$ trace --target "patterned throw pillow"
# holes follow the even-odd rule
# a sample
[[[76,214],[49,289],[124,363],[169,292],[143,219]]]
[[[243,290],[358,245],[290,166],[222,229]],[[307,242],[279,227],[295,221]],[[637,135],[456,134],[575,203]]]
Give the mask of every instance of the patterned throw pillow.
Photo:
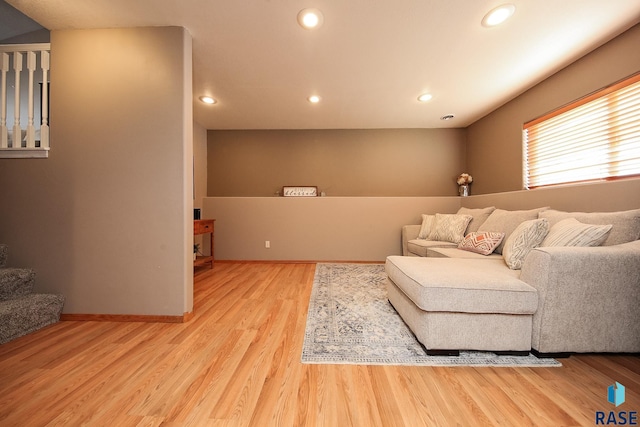
[[[516,270],[521,269],[526,257],[531,250],[539,245],[545,238],[549,230],[548,220],[544,219],[535,219],[522,222],[507,238],[504,244],[502,253],[505,261],[509,268]]]
[[[560,221],[551,227],[549,233],[540,246],[546,247],[553,246],[579,246],[583,247],[596,246],[600,246],[607,238],[613,226],[611,225],[599,225],[585,224],[580,222],[574,218],[569,218]]]
[[[433,225],[435,221],[435,215],[430,215],[422,214],[422,223],[421,228],[418,235],[418,239],[427,239],[429,236],[433,227]]]
[[[461,241],[458,247],[460,249],[485,255],[491,254],[494,250],[502,241],[505,234],[501,232],[486,232],[482,233],[476,232],[471,232]]]
[[[459,243],[464,238],[464,234],[468,225],[472,218],[472,215],[444,214],[435,214],[435,222],[429,237],[430,240],[441,241],[446,241],[454,243]]]

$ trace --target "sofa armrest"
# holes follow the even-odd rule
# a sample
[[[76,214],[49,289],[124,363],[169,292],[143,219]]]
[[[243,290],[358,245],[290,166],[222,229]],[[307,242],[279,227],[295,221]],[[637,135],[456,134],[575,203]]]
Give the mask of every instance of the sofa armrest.
[[[533,319],[532,347],[542,353],[569,352],[640,352],[640,250],[640,240],[619,245],[600,247],[554,247],[536,248],[529,253],[522,268],[520,279],[538,290],[539,305]]]
[[[421,225],[406,225],[402,227],[401,237],[402,239],[402,256],[408,256],[408,249],[407,245],[408,241],[415,239],[418,237],[420,231]]]

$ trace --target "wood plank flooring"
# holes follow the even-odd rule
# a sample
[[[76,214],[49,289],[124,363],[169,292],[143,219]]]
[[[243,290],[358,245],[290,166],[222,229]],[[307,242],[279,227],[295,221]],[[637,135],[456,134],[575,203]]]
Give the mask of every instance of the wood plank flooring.
[[[640,356],[581,355],[562,360],[563,368],[469,368],[326,365],[304,365],[299,362],[315,264],[216,263],[214,270],[200,269],[195,273],[195,315],[188,324],[66,321],[0,346],[0,426],[387,426],[582,426],[595,425],[595,411],[640,411]],[[626,403],[617,408],[607,402],[606,390],[615,380],[626,386]]]

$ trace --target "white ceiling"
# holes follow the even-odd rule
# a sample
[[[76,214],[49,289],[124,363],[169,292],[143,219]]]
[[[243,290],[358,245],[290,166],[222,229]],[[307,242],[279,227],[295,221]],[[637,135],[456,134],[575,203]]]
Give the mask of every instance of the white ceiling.
[[[611,39],[640,21],[640,0],[504,0],[517,5],[515,15],[502,26],[488,29],[480,26],[484,13],[504,2],[497,0],[70,0],[7,0],[15,7],[48,29],[99,28],[176,25],[186,27],[193,38],[194,74],[194,116],[207,129],[414,128],[465,127],[600,45]],[[304,30],[297,25],[296,14],[305,7],[319,8],[324,14],[324,26],[315,30]],[[206,93],[219,101],[210,107],[196,99]],[[417,96],[424,92],[433,93],[433,99],[427,103],[418,103]],[[320,104],[312,105],[305,99],[313,93],[322,96]],[[439,117],[454,113],[455,119],[443,122]]]

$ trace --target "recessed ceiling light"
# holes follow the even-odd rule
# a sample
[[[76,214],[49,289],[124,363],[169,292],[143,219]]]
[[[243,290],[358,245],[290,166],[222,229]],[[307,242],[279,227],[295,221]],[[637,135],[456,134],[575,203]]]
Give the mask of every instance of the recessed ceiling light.
[[[311,29],[318,28],[322,25],[323,21],[323,15],[320,10],[311,8],[307,8],[302,10],[298,13],[297,18],[299,25],[306,29]]]
[[[321,99],[320,97],[316,95],[311,95],[313,96],[307,97],[308,101],[315,104],[315,103],[319,103]]]
[[[428,93],[423,93],[425,94],[421,94],[417,99],[421,102],[426,102],[432,99],[433,96],[432,95]]]
[[[209,96],[201,96],[199,99],[203,102],[207,104],[215,104],[216,102],[217,101],[213,98]]]
[[[445,115],[440,118],[441,120],[445,120],[445,121],[454,119],[456,117],[452,114],[447,114],[449,115]]]
[[[501,24],[513,15],[515,11],[515,5],[511,4],[504,4],[493,9],[487,13],[484,17],[482,21],[482,25],[486,27],[492,27]]]

